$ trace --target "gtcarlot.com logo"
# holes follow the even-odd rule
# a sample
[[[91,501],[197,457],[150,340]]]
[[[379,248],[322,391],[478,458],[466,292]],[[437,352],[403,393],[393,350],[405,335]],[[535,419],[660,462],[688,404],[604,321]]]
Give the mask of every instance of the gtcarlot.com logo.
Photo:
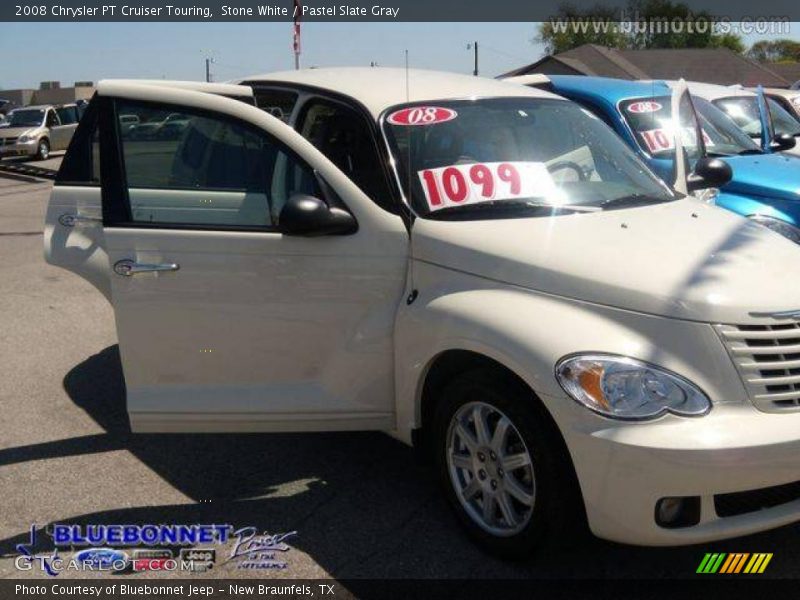
[[[701,574],[763,574],[774,554],[770,553],[706,553],[705,556],[698,567],[696,573]]]

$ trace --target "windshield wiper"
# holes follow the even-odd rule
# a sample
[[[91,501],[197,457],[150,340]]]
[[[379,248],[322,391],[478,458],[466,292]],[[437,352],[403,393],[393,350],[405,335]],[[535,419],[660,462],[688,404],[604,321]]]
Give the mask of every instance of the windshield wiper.
[[[509,212],[529,210],[535,210],[548,209],[552,211],[591,212],[597,212],[603,209],[595,206],[571,205],[557,205],[550,203],[527,200],[495,200],[459,206],[451,206],[428,213],[427,218],[435,219],[443,217],[452,216],[453,214],[464,215],[487,210],[494,210],[501,212],[511,209]]]
[[[628,207],[642,206],[659,202],[659,200],[648,194],[635,193],[629,195],[613,198],[601,203],[601,205],[604,209],[613,206],[619,207],[623,206]]]

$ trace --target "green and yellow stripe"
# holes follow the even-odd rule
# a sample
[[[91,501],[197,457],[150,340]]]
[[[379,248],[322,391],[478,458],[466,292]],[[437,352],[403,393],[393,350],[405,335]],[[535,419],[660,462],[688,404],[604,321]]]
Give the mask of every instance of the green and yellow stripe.
[[[706,553],[696,572],[700,574],[737,574],[741,573],[750,574],[762,574],[773,557],[773,553]]]

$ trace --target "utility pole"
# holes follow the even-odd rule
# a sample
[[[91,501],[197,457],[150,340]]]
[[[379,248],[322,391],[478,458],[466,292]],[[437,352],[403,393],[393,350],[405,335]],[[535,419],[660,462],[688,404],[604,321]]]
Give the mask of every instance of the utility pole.
[[[301,0],[294,0],[293,21],[293,47],[295,70],[300,70],[301,39],[301,24],[302,7]]]
[[[478,42],[476,41],[470,44],[467,44],[467,49],[474,49],[474,66],[473,75],[478,77],[479,69],[479,57]]]
[[[202,51],[205,55],[205,78],[206,82],[212,82],[211,65],[215,63],[214,59],[211,55],[211,51]]]

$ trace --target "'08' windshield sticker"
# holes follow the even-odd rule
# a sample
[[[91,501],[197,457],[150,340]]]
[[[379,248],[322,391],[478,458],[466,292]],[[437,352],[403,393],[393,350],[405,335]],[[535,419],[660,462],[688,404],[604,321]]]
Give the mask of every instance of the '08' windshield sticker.
[[[551,197],[558,194],[558,188],[549,173],[545,164],[538,162],[511,161],[503,162],[479,163],[456,165],[418,171],[418,175],[424,192],[428,207],[432,211],[450,207],[491,201]]]
[[[388,116],[387,120],[391,125],[410,126],[421,126],[437,124],[453,120],[457,117],[457,111],[448,108],[431,106],[415,106],[417,107],[406,108],[393,112]]]
[[[643,114],[656,112],[661,111],[663,107],[660,103],[653,101],[639,101],[631,104],[627,107],[627,111],[636,114]]]

